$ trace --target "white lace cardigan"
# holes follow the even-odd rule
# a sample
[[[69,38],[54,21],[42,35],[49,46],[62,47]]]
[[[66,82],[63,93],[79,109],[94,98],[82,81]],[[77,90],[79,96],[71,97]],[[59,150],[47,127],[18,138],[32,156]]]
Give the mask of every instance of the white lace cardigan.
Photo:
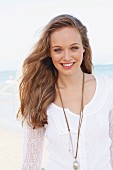
[[[81,129],[80,137],[79,142],[79,147],[78,156],[80,164],[80,170],[113,170],[113,79],[109,77],[105,77],[95,76],[96,80],[96,91],[92,100],[85,106],[84,111],[84,117]],[[45,166],[45,170],[71,170],[73,169],[72,165],[74,160],[72,153],[73,152],[69,152],[70,145],[68,132],[62,108],[52,103],[47,110],[48,120],[48,124],[44,128],[36,129],[34,130],[25,123],[24,134],[24,145],[22,170],[41,170],[42,151],[43,151],[44,142],[45,136],[47,139],[47,152],[48,154]],[[75,147],[77,135],[77,131],[79,116],[72,112],[67,108],[65,109],[68,119],[70,125],[73,144]]]

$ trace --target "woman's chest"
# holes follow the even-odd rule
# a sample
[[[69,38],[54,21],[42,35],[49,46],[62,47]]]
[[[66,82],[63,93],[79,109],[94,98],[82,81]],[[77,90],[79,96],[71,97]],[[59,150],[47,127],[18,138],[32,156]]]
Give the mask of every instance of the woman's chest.
[[[108,135],[109,133],[109,126],[110,122],[109,117],[109,112],[107,109],[103,108],[103,109],[98,110],[98,113],[94,112],[96,113],[91,114],[87,112],[87,108],[84,112],[83,115],[83,119],[80,132],[80,135],[84,137],[85,139],[86,141],[89,136],[93,138],[94,137],[99,139],[99,137],[102,138],[106,135],[104,134]],[[48,137],[52,138],[56,137],[57,139],[60,138],[62,139],[66,137],[68,138],[69,134],[68,128],[65,116],[62,108],[61,108],[55,105],[51,107],[57,107],[59,108],[56,108],[48,110],[48,124],[46,129]],[[75,136],[75,140],[77,135],[78,131],[79,121],[80,116],[75,114],[72,112],[67,108],[66,107],[65,111],[67,119],[71,134]]]

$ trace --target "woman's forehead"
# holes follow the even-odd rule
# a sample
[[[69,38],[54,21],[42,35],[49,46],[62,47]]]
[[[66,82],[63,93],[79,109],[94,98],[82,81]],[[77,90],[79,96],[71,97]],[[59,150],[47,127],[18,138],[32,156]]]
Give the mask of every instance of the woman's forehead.
[[[72,43],[70,44],[77,43],[81,43],[81,36],[78,30],[72,27],[64,27],[60,29],[59,29],[51,34],[50,39],[50,43],[53,45],[61,44],[70,43],[68,44]]]

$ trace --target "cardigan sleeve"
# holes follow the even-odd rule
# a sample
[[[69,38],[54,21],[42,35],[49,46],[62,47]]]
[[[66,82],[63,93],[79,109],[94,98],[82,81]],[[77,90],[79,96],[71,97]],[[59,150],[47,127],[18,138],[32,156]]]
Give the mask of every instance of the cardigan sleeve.
[[[26,123],[28,122],[25,122],[24,125],[24,134],[23,151],[23,157],[22,170],[40,170],[41,168],[41,164],[43,148],[44,142],[45,132],[45,128],[33,129]]]

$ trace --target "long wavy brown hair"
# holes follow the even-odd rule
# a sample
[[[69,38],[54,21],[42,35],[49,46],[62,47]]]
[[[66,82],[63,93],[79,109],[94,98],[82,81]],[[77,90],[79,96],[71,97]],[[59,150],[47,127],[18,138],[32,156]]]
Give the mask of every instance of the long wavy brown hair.
[[[56,17],[49,22],[44,29],[42,34],[39,40],[36,44],[33,51],[31,53],[25,60],[23,64],[23,69],[22,78],[19,86],[20,102],[20,107],[17,116],[17,118],[21,117],[22,119],[22,123],[27,117],[27,121],[31,127],[36,128],[43,127],[47,122],[48,124],[46,111],[49,105],[54,101],[55,97],[55,85],[58,77],[58,73],[52,62],[50,55],[50,39],[51,33],[52,33],[60,28],[65,27],[71,27],[76,28],[79,32],[81,36],[83,47],[85,50],[82,63],[81,66],[81,70],[86,73],[91,74],[92,72],[92,55],[86,28],[81,22],[81,21],[74,17],[66,14],[67,15],[60,15]]]

